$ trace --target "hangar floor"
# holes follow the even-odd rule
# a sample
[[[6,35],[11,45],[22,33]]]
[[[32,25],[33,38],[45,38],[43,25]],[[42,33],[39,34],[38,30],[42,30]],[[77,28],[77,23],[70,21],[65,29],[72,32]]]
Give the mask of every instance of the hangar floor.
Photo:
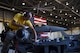
[[[11,49],[9,49],[9,53],[15,53],[15,51]],[[1,53],[2,46],[0,46],[0,53]]]
[[[15,50],[9,49],[9,52],[7,53],[15,53]],[[0,46],[0,53],[1,53],[2,46]],[[26,52],[29,53],[33,53],[31,52]]]

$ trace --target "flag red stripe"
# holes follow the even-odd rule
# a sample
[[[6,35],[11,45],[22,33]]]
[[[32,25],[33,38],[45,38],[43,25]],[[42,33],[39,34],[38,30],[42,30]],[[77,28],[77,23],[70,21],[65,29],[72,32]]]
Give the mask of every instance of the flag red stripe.
[[[34,23],[36,24],[41,23],[45,25],[47,25],[47,21],[46,18],[41,18],[38,16],[34,16]]]

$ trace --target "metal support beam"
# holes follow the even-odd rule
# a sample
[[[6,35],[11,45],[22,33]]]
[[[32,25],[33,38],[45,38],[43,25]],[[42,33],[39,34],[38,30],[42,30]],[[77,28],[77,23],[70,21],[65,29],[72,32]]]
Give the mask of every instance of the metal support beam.
[[[34,5],[31,3],[27,1],[29,0],[22,0],[33,7]]]
[[[2,7],[0,8],[4,8],[13,7],[18,10],[25,11],[15,6],[13,6],[0,2],[0,4],[1,4],[9,7],[0,6]],[[10,10],[10,9],[11,8],[7,9]]]
[[[60,1],[59,0],[55,0],[56,2],[64,6],[69,9],[69,10],[75,14],[80,17],[80,14],[77,13],[73,10],[64,4]]]
[[[0,8],[8,10],[13,11],[12,9],[7,7],[1,6],[0,7]],[[14,12],[19,12],[16,10],[14,10]]]

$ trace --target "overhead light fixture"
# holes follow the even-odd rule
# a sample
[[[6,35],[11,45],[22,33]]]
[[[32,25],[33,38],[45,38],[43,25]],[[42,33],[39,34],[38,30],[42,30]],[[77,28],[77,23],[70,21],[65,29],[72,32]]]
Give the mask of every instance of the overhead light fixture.
[[[35,16],[35,14],[32,15]]]
[[[70,22],[73,23],[75,22]]]
[[[42,2],[40,1],[39,1],[40,3]]]
[[[44,10],[43,13],[46,13]]]
[[[55,22],[58,23],[58,21]]]
[[[67,3],[66,1],[66,5],[69,5],[68,1]]]
[[[59,23],[62,24],[62,22]]]
[[[45,2],[45,7],[47,4],[47,2]]]
[[[52,2],[49,3],[52,4]]]
[[[52,13],[50,13],[50,16],[52,16]]]
[[[65,25],[65,23],[62,24]]]
[[[54,21],[53,19],[52,22]]]
[[[12,8],[12,10],[15,10],[15,8]]]
[[[48,18],[47,19],[48,21]]]
[[[73,5],[72,8],[73,9],[74,9]]]
[[[42,16],[39,18],[44,18]]]
[[[60,10],[60,13],[62,13],[62,10]]]
[[[72,17],[72,15],[68,16],[71,17]]]
[[[64,14],[67,15],[67,13]]]
[[[74,24],[76,24],[75,22]]]
[[[62,16],[61,19],[63,19]]]
[[[73,18],[76,19],[76,17]]]
[[[55,18],[58,18],[58,16],[55,16]]]
[[[65,25],[68,26],[68,24]]]
[[[78,10],[75,11],[78,12]]]
[[[23,2],[22,5],[25,5],[27,3]]]
[[[57,8],[54,6],[53,9],[54,10]]]
[[[67,19],[64,20],[67,21]]]
[[[33,10],[36,10],[36,8],[33,8]]]

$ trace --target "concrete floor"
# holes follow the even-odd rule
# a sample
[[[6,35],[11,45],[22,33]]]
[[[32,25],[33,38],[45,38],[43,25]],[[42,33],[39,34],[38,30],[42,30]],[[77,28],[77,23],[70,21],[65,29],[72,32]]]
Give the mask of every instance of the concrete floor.
[[[1,51],[2,47],[0,45],[0,53],[1,53]]]
[[[15,53],[15,51],[11,49],[10,48],[8,53]],[[2,46],[0,46],[0,53],[1,53]]]
[[[9,52],[7,53],[15,53],[15,50],[9,49]],[[2,46],[0,46],[0,53],[1,53]],[[31,52],[25,52],[28,53],[33,53]]]

